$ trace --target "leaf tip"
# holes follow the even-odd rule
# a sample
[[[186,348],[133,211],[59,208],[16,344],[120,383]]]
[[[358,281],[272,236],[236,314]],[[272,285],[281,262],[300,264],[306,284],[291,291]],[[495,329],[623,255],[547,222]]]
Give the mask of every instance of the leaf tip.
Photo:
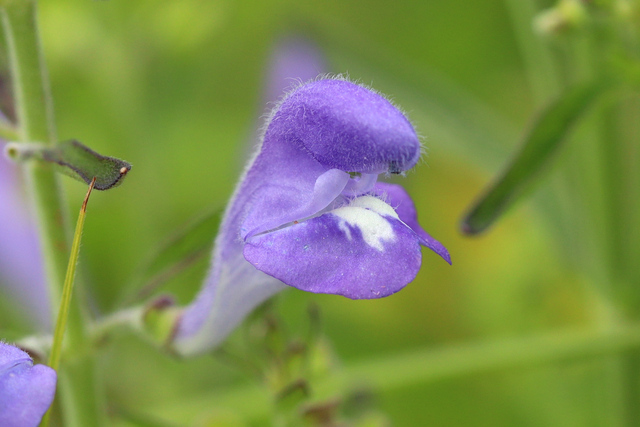
[[[474,215],[473,211],[463,218],[459,225],[459,229],[462,234],[466,236],[476,236],[482,233],[489,227],[490,223],[484,223],[478,222]]]

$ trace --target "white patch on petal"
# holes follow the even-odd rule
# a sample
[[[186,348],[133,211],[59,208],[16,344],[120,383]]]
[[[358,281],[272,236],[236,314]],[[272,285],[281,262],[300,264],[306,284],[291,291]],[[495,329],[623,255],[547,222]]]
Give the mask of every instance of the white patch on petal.
[[[353,200],[349,206],[339,208],[330,212],[341,219],[339,226],[340,230],[344,232],[349,240],[352,240],[351,231],[347,224],[352,227],[357,227],[361,232],[364,241],[370,246],[380,251],[384,250],[383,242],[388,241],[392,241],[396,238],[392,227],[388,220],[383,217],[383,215],[399,219],[393,208],[381,200],[371,196],[363,196]]]
[[[359,207],[371,210],[381,215],[391,216],[396,219],[400,219],[395,211],[391,206],[380,199],[376,197],[372,196],[363,196],[353,199],[349,206]]]
[[[346,222],[342,216],[341,219],[341,220],[338,225],[340,230],[344,232],[346,235],[348,240],[351,241],[352,237],[351,235],[351,231],[349,227],[347,227]],[[338,216],[340,216],[339,213]]]

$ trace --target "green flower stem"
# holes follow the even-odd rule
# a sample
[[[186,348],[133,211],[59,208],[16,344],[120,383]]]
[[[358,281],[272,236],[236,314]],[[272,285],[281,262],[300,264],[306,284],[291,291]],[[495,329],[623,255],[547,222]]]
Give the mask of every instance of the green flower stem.
[[[15,126],[7,121],[0,118],[0,138],[4,139],[8,141],[15,141],[21,138]]]
[[[629,244],[634,245],[638,243],[628,238],[628,233],[633,229],[635,218],[630,218],[627,209],[633,197],[631,181],[627,170],[628,166],[625,161],[628,151],[624,146],[625,141],[621,138],[618,120],[621,110],[616,104],[603,110],[602,134],[600,140],[600,152],[604,174],[606,192],[605,197],[605,211],[607,223],[607,233],[609,237],[608,256],[609,277],[615,287],[616,296],[623,313],[635,321],[639,317],[638,306],[640,295],[636,284],[633,280],[633,262],[626,257],[632,249]],[[633,427],[640,425],[640,350],[634,349],[622,353],[620,378],[624,387],[623,406],[625,426]]]
[[[640,291],[636,283],[632,283],[633,270],[636,260],[631,260],[628,256],[636,242],[628,238],[628,234],[633,228],[638,218],[630,218],[629,208],[634,196],[629,170],[630,165],[627,161],[632,144],[625,145],[625,141],[620,134],[619,121],[622,111],[619,105],[611,105],[606,107],[602,113],[602,133],[600,139],[600,150],[599,155],[602,160],[606,190],[605,199],[605,213],[607,217],[607,233],[609,237],[609,272],[610,280],[622,289],[616,289],[619,293],[618,298],[628,313],[637,319],[640,300]]]
[[[445,379],[453,379],[465,376],[514,370],[530,369],[560,362],[580,361],[619,353],[627,350],[640,348],[640,324],[626,327],[619,327],[606,332],[594,331],[573,332],[569,331],[557,332],[539,336],[492,342],[464,344],[438,350],[428,349],[408,353],[390,358],[370,361],[351,367],[345,371],[346,376],[370,382],[378,388],[386,390]]]
[[[19,141],[52,144],[56,142],[56,138],[49,86],[37,29],[35,1],[6,1],[2,9],[3,23],[7,45],[12,78],[18,124]],[[68,217],[64,204],[59,179],[50,165],[39,162],[31,162],[25,165],[27,179],[38,221],[39,231],[53,316],[55,317],[64,281],[70,240]],[[82,341],[82,317],[78,304],[73,304],[70,313],[69,342]]]
[[[121,310],[97,320],[93,324],[90,333],[90,338],[92,342],[98,343],[104,340],[117,330],[130,331],[134,331],[139,332],[144,330],[143,319],[146,308],[142,306],[133,307]]]
[[[0,5],[16,107],[19,141],[24,142],[37,142],[51,145],[57,141],[50,90],[37,27],[37,9],[35,0],[1,0]],[[39,162],[30,162],[24,166],[31,197],[37,218],[49,296],[54,317],[59,304],[67,265],[70,239],[68,218],[59,179],[50,165]],[[93,360],[84,359],[76,363],[84,366],[83,375],[72,375],[63,371],[57,394],[62,402],[62,415],[65,426],[101,426],[104,417],[96,391]],[[68,318],[67,348],[82,354],[81,347],[86,344],[83,313],[79,302],[80,298],[75,298],[70,302]],[[73,399],[84,399],[73,403]]]
[[[509,14],[517,43],[524,62],[526,75],[529,85],[529,89],[534,99],[536,108],[540,109],[551,99],[557,97],[563,90],[553,56],[548,46],[541,42],[539,37],[532,29],[532,24],[539,10],[536,0],[503,0]]]
[[[350,388],[358,384],[365,385],[376,391],[390,391],[476,375],[504,372],[520,372],[524,369],[533,369],[560,363],[576,362],[617,355],[622,352],[640,348],[640,323],[626,326],[621,325],[605,331],[560,331],[529,337],[490,342],[467,343],[440,348],[428,347],[386,357],[352,363],[317,381],[314,395],[320,395],[324,392]],[[163,418],[187,423],[201,418],[203,414],[212,412],[212,401],[220,408],[233,409],[244,415],[247,421],[263,418],[271,409],[270,395],[265,389],[255,386],[241,387],[223,393],[219,391],[186,396],[182,399],[159,403],[151,407],[135,409]]]
[[[606,265],[613,296],[619,308],[620,315],[631,321],[637,321],[639,317],[640,292],[633,280],[633,270],[636,264],[634,260],[627,257],[632,251],[632,245],[639,244],[628,236],[637,221],[628,210],[637,194],[634,191],[628,158],[632,143],[624,139],[620,129],[620,121],[623,116],[622,101],[623,90],[601,110],[598,155],[601,161],[604,188],[603,207],[604,226],[606,231]],[[634,427],[640,425],[640,349],[631,349],[621,353],[618,370],[623,393],[619,404],[622,414],[621,418],[625,426]],[[594,72],[606,78],[613,74],[609,62],[603,58],[609,58],[612,50],[624,49],[613,25],[596,27],[590,34],[591,54],[588,60],[592,65]]]
[[[605,195],[604,199],[590,198],[591,209],[582,215],[604,213],[605,238],[599,246],[604,248],[603,253],[591,257],[603,260],[603,268],[609,275],[602,277],[600,285],[602,297],[617,306],[613,318],[623,317],[627,307],[638,307],[640,296],[626,273],[625,256],[630,250],[624,246],[628,240],[629,221],[624,216],[628,201],[623,189],[630,184],[623,167],[624,150],[616,122],[618,110],[614,107],[604,110],[598,136],[601,150],[598,156],[602,161]],[[607,404],[610,409],[611,425],[640,426],[640,364],[640,353],[635,349],[602,359],[608,373],[607,384],[602,387],[608,390]],[[559,68],[539,38],[530,37],[530,16],[525,16],[525,9],[531,14],[531,2],[521,2],[517,0],[505,0],[514,21],[514,26],[522,49],[534,92],[540,93],[562,83],[557,79]],[[571,74],[564,77],[579,81],[598,74],[601,78],[609,77],[608,63],[602,58],[610,58],[609,50],[613,41],[607,26],[593,27],[585,34],[564,35],[571,38],[571,51],[575,53],[569,59]],[[566,166],[564,176],[576,175],[574,182],[585,182],[580,175],[584,170],[583,166],[573,167]],[[610,315],[604,315],[601,320],[602,328],[609,328],[612,320]],[[583,150],[588,150],[586,144],[582,140]],[[592,193],[590,188],[585,194]],[[549,79],[554,84],[548,85]],[[604,206],[597,205],[600,201]]]

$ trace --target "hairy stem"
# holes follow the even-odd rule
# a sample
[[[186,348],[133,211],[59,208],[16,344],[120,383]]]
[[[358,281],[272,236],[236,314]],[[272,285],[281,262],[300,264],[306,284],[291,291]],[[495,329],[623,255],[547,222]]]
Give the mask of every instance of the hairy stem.
[[[3,20],[15,100],[18,125],[18,134],[21,142],[37,142],[45,144],[52,144],[56,142],[56,135],[48,79],[41,50],[36,19],[36,3],[31,1],[14,1],[8,3],[2,10]],[[58,177],[49,164],[31,162],[24,165],[33,205],[36,212],[48,286],[48,291],[54,319],[59,302],[65,276],[70,239],[68,218]],[[82,332],[79,328],[82,322],[74,321],[70,327],[70,340],[81,340]],[[77,306],[72,309],[72,319],[79,320],[80,312]]]
[[[22,142],[35,142],[53,145],[57,140],[49,84],[37,26],[37,6],[35,0],[6,0],[0,3],[12,80],[18,126],[18,139]],[[54,318],[60,301],[67,266],[70,238],[70,229],[59,179],[50,165],[39,162],[29,162],[24,167],[31,199],[36,215],[52,313]],[[102,412],[94,391],[96,382],[93,375],[72,376],[64,375],[66,381],[60,381],[58,393],[65,403],[62,416],[66,426],[102,425]],[[69,305],[67,349],[80,350],[86,345],[84,321],[78,297]],[[84,404],[68,404],[69,400],[81,396]],[[93,360],[83,360],[83,364],[91,365]],[[85,372],[93,373],[89,367]]]

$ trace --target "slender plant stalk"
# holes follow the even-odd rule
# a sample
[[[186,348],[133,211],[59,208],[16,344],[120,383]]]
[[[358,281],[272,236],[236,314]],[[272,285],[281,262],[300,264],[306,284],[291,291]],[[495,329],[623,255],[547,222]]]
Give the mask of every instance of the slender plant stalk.
[[[347,365],[318,381],[313,394],[320,395],[327,391],[332,391],[362,383],[379,392],[399,390],[421,385],[473,376],[543,368],[547,366],[614,356],[622,352],[640,348],[640,324],[618,326],[609,330],[581,331],[575,330],[557,331],[539,335],[495,341],[463,343],[445,346],[439,349],[431,346],[381,358],[374,358]],[[222,393],[218,390],[189,395],[176,401],[162,402],[137,410],[183,422],[195,420],[212,411],[212,401],[217,408],[232,408],[240,412],[249,420],[256,420],[264,417],[270,411],[272,402],[264,388],[254,385],[240,387]]]
[[[37,5],[35,0],[0,0],[0,8],[12,81],[18,127],[19,142],[57,143],[49,84],[37,26]],[[30,195],[37,219],[52,316],[59,305],[67,266],[70,238],[70,226],[59,179],[50,165],[40,162],[29,162],[24,167]],[[93,359],[74,360],[75,367],[82,367],[83,375],[59,375],[60,380],[57,395],[62,402],[62,417],[65,426],[103,426],[104,414],[98,392]],[[68,309],[67,347],[79,353],[87,343],[84,317],[78,297],[70,302]]]
[[[623,146],[624,142],[619,132],[617,118],[620,109],[616,104],[603,111],[603,132],[600,143],[607,191],[605,201],[606,205],[607,233],[609,237],[608,257],[609,276],[615,289],[618,302],[623,313],[635,321],[640,314],[637,307],[640,300],[637,284],[632,282],[632,263],[627,262],[627,254],[630,249],[627,234],[633,225],[629,223],[626,209],[629,202],[627,189],[629,184],[625,161],[626,151]],[[622,379],[625,394],[623,404],[625,425],[631,427],[640,426],[640,352],[637,348],[623,353],[621,368],[623,370]]]
[[[0,138],[4,139],[8,141],[15,141],[21,138],[16,127],[7,121],[0,118]]]
[[[625,305],[637,306],[639,299],[625,289],[619,289],[625,286],[624,244],[627,227],[623,214],[626,202],[624,195],[625,178],[621,163],[623,151],[615,122],[615,109],[604,110],[599,138],[602,149],[600,156],[603,162],[606,195],[604,200],[605,224],[608,239],[602,245],[606,247],[603,263],[609,274],[601,285],[602,295],[617,307],[615,318],[621,317],[625,311]],[[605,387],[608,391],[607,405],[609,409],[609,421],[611,425],[621,425],[636,426],[640,425],[640,367],[640,355],[637,348],[603,359],[608,375],[607,382]],[[580,79],[588,75],[598,75],[602,78],[608,77],[607,63],[602,59],[610,56],[608,50],[613,40],[606,27],[590,28],[587,36],[573,36],[571,43],[574,56],[568,59],[572,62],[573,75],[571,78]],[[548,70],[559,67],[552,60],[536,63],[527,60],[528,67],[539,67],[544,64]],[[522,10],[523,4],[513,0],[506,0],[513,14]],[[602,323],[604,328],[612,327],[610,316],[603,316]],[[522,47],[540,50],[540,42]],[[575,168],[571,168],[565,174],[576,174]],[[535,75],[542,76],[541,68]],[[526,27],[516,24],[517,29]],[[588,149],[584,143],[582,149]],[[578,177],[577,182],[583,181]]]
[[[67,268],[60,306],[54,332],[54,337],[49,359],[48,365],[58,371],[61,357],[63,341],[68,318],[79,254],[80,246],[86,214],[87,204],[96,181],[94,177],[89,187],[80,211],[78,217]],[[42,423],[44,427],[49,425],[51,411],[48,411]]]
[[[81,208],[79,213],[71,249],[59,310],[54,332],[54,337],[48,365],[58,371],[64,335],[66,329],[73,288],[78,260],[80,246],[86,214],[86,210],[88,201],[97,179],[94,177],[89,187]]]
[[[538,10],[537,2],[530,0],[503,0],[511,19],[514,35],[524,62],[526,75],[537,110],[541,108],[550,100],[558,96],[562,90],[557,68],[549,48],[543,44],[533,31],[532,25]]]
[[[605,192],[603,200],[604,226],[607,234],[606,263],[613,296],[618,306],[621,316],[625,316],[627,321],[637,321],[640,315],[638,307],[640,300],[640,292],[632,277],[635,263],[627,256],[632,250],[631,246],[638,243],[629,239],[628,235],[633,228],[637,219],[629,215],[629,206],[633,197],[628,159],[630,146],[626,148],[626,142],[620,128],[620,120],[623,104],[618,99],[601,110],[598,155],[601,160]],[[621,353],[620,368],[620,379],[623,389],[623,395],[620,404],[624,426],[635,427],[640,426],[640,351],[635,348]],[[612,49],[625,49],[616,33],[616,28],[612,24],[595,29],[590,34],[593,55],[590,59],[595,73],[607,77],[612,73],[605,58],[609,58]]]
[[[2,9],[3,22],[10,66],[18,125],[19,140],[23,142],[37,142],[45,144],[53,144],[57,141],[48,78],[46,72],[37,29],[36,4],[30,0],[16,0],[8,2]],[[48,289],[54,320],[64,282],[70,238],[68,218],[58,177],[50,165],[38,162],[32,162],[25,165],[26,176],[38,223],[41,246],[44,260]],[[71,308],[70,341],[82,341],[82,327],[81,312],[77,304]]]

